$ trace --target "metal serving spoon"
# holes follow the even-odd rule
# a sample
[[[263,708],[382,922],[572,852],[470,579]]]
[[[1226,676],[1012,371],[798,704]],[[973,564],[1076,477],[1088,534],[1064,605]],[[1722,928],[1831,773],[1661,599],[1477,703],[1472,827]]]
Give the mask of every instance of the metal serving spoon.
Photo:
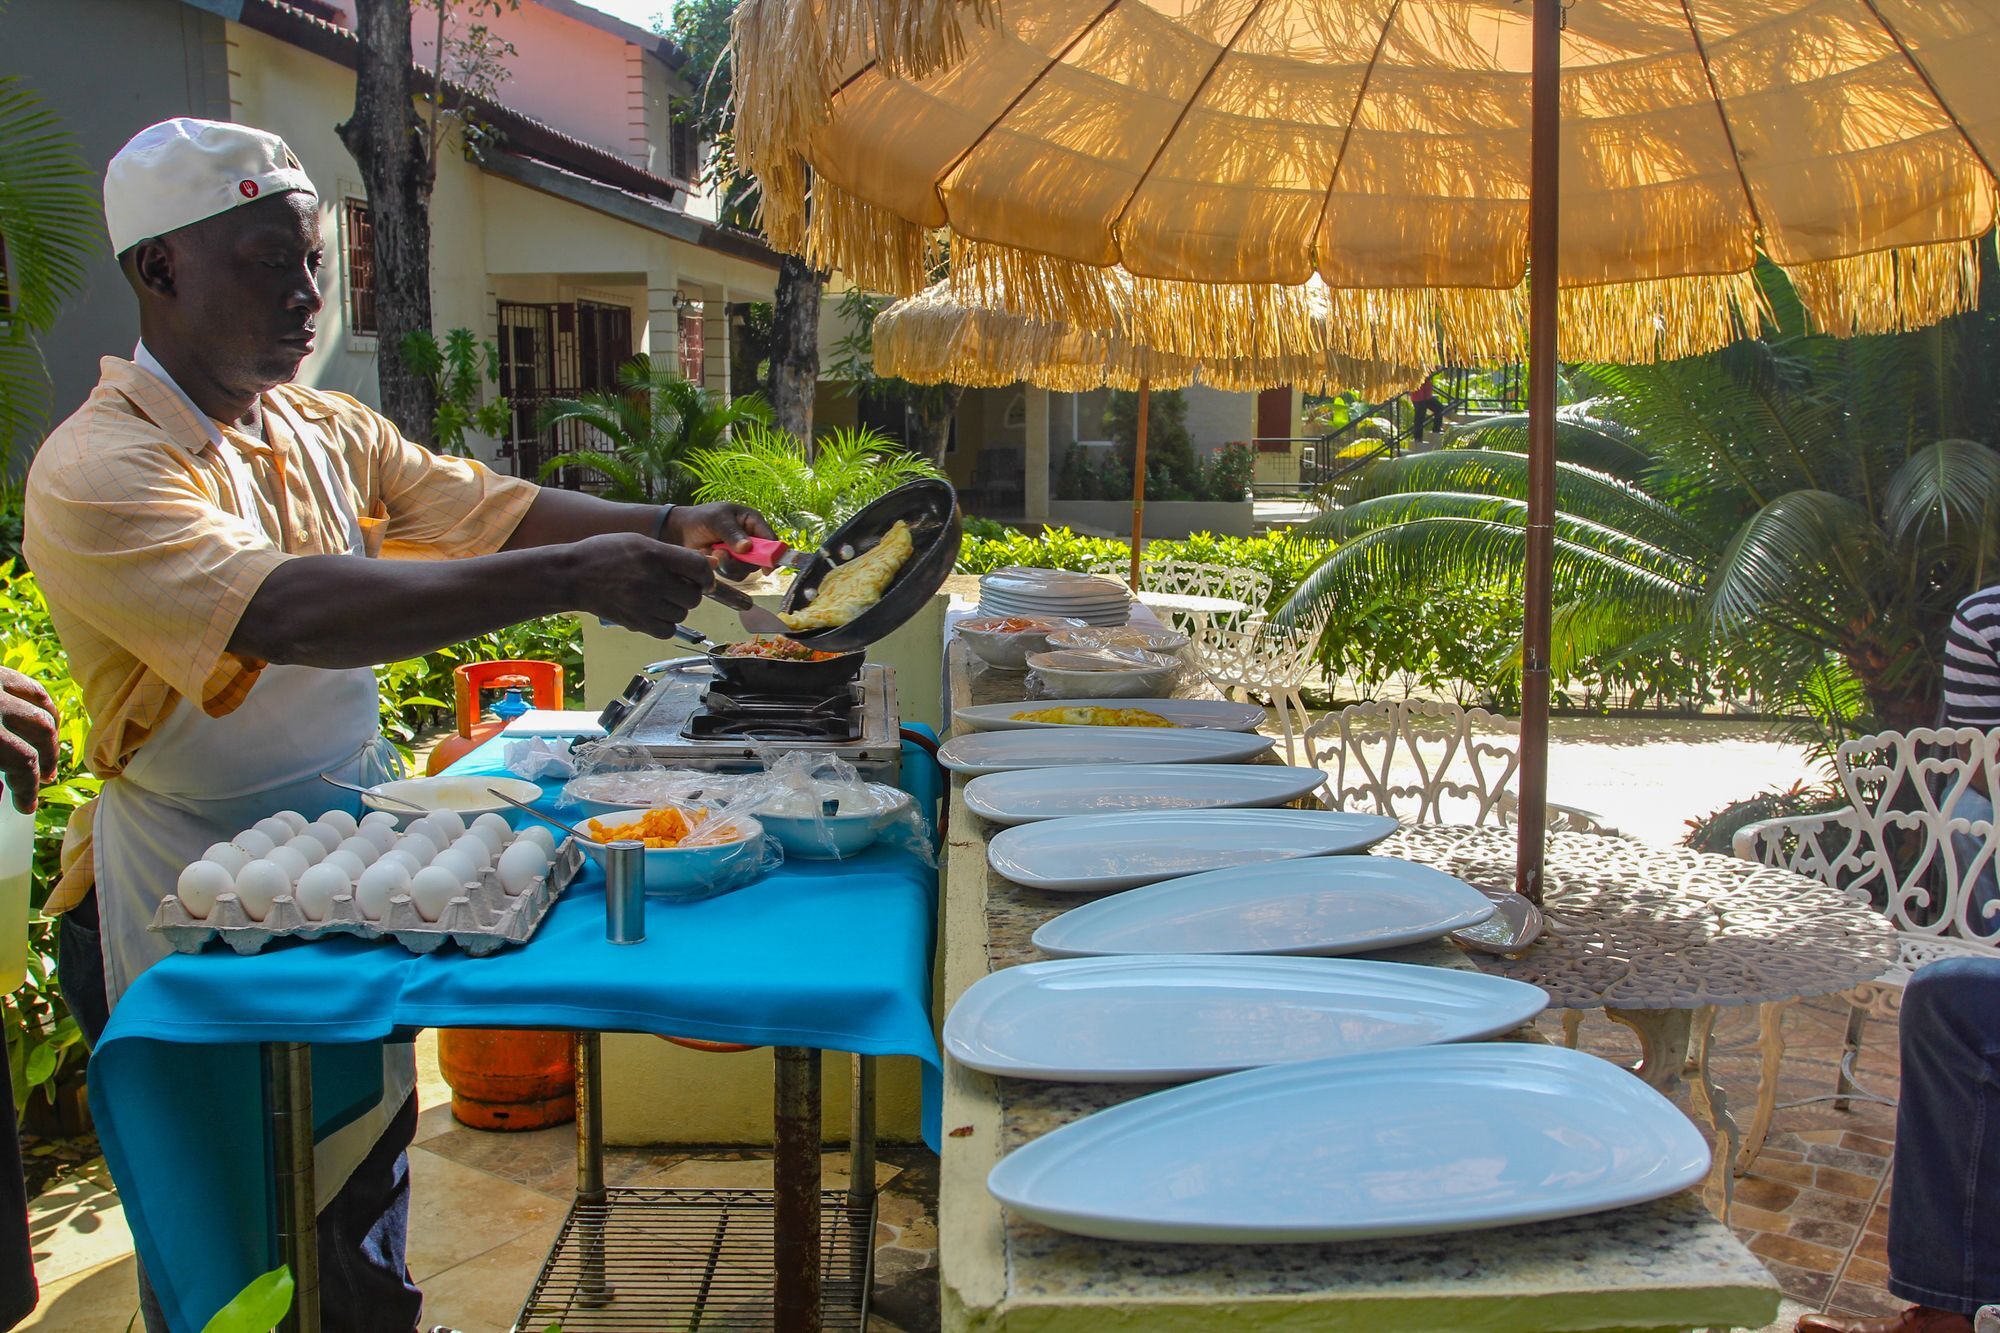
[[[496,788],[487,788],[489,794],[551,826],[569,835],[585,845],[602,846],[599,841],[584,834],[579,830],[536,809],[527,803],[519,800]]]
[[[338,779],[326,773],[319,774],[321,780],[335,787],[359,794],[372,800],[392,803],[422,815],[429,815],[436,812],[429,808],[403,798]]]

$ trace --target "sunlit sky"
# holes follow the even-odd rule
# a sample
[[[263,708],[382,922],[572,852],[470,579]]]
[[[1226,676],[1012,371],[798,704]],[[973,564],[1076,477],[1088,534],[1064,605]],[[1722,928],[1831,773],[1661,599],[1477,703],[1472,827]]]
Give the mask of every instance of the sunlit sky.
[[[580,0],[584,4],[646,29],[651,29],[653,16],[669,12],[672,7],[671,0]]]

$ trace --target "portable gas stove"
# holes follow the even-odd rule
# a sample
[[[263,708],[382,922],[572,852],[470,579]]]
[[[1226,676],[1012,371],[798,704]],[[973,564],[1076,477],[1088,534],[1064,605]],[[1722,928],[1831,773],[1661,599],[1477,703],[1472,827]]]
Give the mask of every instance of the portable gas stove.
[[[608,735],[596,745],[637,745],[670,767],[719,772],[754,772],[764,767],[763,756],[773,750],[823,751],[851,762],[865,780],[894,784],[900,779],[901,739],[894,670],[877,664],[864,664],[857,680],[841,693],[826,698],[722,691],[705,660],[692,658],[660,665],[632,678],[621,697],[608,705],[599,718]]]

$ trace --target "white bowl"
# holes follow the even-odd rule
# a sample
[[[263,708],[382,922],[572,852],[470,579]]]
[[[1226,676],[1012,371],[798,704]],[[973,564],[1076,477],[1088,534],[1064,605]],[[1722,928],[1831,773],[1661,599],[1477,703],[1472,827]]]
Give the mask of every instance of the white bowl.
[[[498,813],[512,820],[521,812],[490,793],[494,788],[529,805],[541,799],[543,792],[539,784],[519,778],[500,776],[438,776],[382,782],[368,789],[399,800],[381,800],[372,795],[363,795],[362,804],[369,810],[380,810],[394,815],[400,829],[421,816],[400,802],[409,802],[429,811],[452,809],[462,816],[469,825],[479,814]]]
[[[1176,659],[1160,654],[1132,651],[1127,655],[1135,661],[1130,667],[1107,665],[1104,654],[1074,650],[1062,650],[1032,655],[1027,660],[1053,698],[1163,697],[1169,694],[1181,666]]]
[[[745,815],[728,815],[728,819],[743,837],[729,842],[686,847],[648,848],[643,853],[646,896],[671,902],[694,902],[747,885],[745,861],[762,858],[764,829],[759,820]],[[582,842],[583,850],[602,865],[606,848],[600,843]],[[594,833],[586,823],[575,826],[588,835]],[[640,812],[613,812],[612,819]]]
[[[1190,643],[1188,636],[1169,630],[1147,630],[1118,626],[1086,626],[1054,631],[1047,636],[1050,647],[1060,649],[1084,649],[1105,648],[1136,649],[1165,654],[1176,653]]]
[[[855,855],[876,843],[882,832],[911,804],[910,794],[885,784],[870,783],[865,808],[849,809],[845,803],[831,815],[785,815],[763,811],[756,817],[789,855],[804,859],[841,859]]]
[[[973,653],[992,666],[1015,671],[1024,670],[1028,655],[1046,651],[1050,645],[1050,634],[1065,627],[1078,628],[1082,622],[1035,617],[1011,617],[979,616],[959,622],[957,632]],[[991,628],[1007,619],[1034,620],[1036,629],[1000,630]]]

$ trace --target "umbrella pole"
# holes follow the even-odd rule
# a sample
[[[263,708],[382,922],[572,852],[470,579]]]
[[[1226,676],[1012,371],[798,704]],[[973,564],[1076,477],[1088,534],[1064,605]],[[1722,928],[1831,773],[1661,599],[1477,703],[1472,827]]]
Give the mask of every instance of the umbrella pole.
[[[1522,700],[1518,804],[1516,890],[1533,902],[1542,901],[1547,795],[1555,461],[1556,355],[1557,351],[1561,0],[1534,0],[1531,93],[1529,384],[1529,471],[1525,559]]]
[[[1128,583],[1135,595],[1141,588],[1141,560],[1146,482],[1146,463],[1150,394],[1150,377],[1140,376],[1137,388],[1137,421],[1135,439],[1131,553]]]

